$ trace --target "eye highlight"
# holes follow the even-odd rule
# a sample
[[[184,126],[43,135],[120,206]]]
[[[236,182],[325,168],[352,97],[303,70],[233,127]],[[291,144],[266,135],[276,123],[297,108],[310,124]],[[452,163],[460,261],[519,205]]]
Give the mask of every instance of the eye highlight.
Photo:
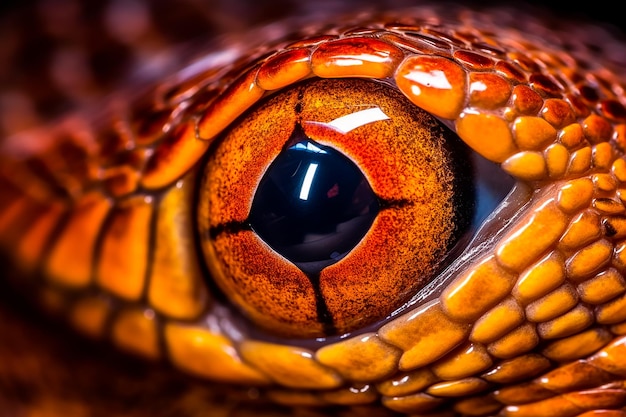
[[[323,268],[339,261],[364,237],[379,211],[380,205],[366,178],[356,165],[344,155],[330,147],[320,145],[309,139],[298,123],[294,128],[290,141],[270,166],[258,186],[249,217],[250,227],[273,249],[303,270],[317,275]]]
[[[274,334],[299,338],[321,337],[342,334],[364,327],[386,317],[428,283],[446,264],[446,256],[471,227],[476,198],[469,154],[456,137],[429,114],[414,106],[400,93],[387,85],[365,80],[346,79],[342,80],[311,80],[271,97],[251,111],[225,135],[208,160],[200,187],[198,220],[206,262],[217,284],[232,302],[259,326]]]

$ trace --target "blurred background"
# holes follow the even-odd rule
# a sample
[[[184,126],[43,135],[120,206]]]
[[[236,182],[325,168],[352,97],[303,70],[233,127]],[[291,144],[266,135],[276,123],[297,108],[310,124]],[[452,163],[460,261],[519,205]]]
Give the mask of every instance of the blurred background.
[[[253,26],[296,15],[310,17],[317,15],[332,16],[364,7],[374,6],[380,9],[394,8],[419,4],[419,0],[334,0],[273,0],[269,1],[245,0],[5,0],[0,2],[0,136],[40,123],[42,119],[57,116],[76,106],[84,106],[114,88],[130,69],[173,44],[178,44],[227,32],[241,33]],[[473,0],[459,2],[475,8],[508,5],[533,10],[531,14],[552,16],[555,21],[576,19],[595,21],[626,33],[626,21],[608,0],[596,0],[592,2],[566,2],[529,0],[509,3]],[[167,73],[168,65],[177,66],[175,61],[159,64],[166,65],[159,71]]]

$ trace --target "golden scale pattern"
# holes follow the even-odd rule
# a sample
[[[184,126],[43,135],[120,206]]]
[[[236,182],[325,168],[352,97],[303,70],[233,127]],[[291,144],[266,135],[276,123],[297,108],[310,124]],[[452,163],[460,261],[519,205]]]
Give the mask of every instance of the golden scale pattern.
[[[197,376],[255,386],[276,403],[287,405],[340,405],[364,407],[379,400],[389,410],[414,416],[485,415],[522,416],[625,416],[626,383],[626,161],[622,155],[626,137],[626,110],[620,100],[625,82],[593,61],[586,51],[551,50],[520,29],[501,29],[482,15],[462,11],[457,22],[446,23],[435,17],[375,16],[321,32],[303,30],[303,40],[281,41],[242,57],[227,68],[207,68],[187,78],[174,77],[131,102],[113,101],[104,120],[91,123],[77,116],[35,133],[6,140],[1,148],[0,240],[22,269],[43,275],[38,294],[46,308],[66,315],[77,328],[97,338],[109,338],[120,348],[151,358],[167,358],[178,368]],[[395,84],[414,104],[451,123],[466,144],[536,190],[518,217],[432,301],[414,307],[377,330],[313,350],[254,339],[224,331],[225,310],[207,293],[193,253],[175,251],[193,238],[190,223],[170,221],[180,215],[180,202],[190,198],[185,176],[218,134],[264,95],[309,77],[356,77],[384,79]],[[436,71],[452,86],[445,91],[420,80]],[[552,39],[552,34],[538,32],[535,39]]]

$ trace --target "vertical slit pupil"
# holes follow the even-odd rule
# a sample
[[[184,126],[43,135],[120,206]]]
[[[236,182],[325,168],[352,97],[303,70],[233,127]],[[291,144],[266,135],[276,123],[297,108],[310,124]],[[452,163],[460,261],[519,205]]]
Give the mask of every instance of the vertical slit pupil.
[[[379,211],[379,201],[362,172],[352,161],[340,152],[330,147],[321,145],[306,137],[302,131],[296,128],[289,143],[272,163],[259,183],[248,220],[251,227],[270,247],[308,273],[314,273],[338,261],[356,246],[366,234]]]

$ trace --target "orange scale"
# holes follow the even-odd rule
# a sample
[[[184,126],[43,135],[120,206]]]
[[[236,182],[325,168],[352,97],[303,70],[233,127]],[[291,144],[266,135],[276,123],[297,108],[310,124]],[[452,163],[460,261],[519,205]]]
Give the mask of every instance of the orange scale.
[[[550,199],[537,207],[521,218],[516,226],[502,238],[496,247],[496,257],[501,265],[514,271],[522,271],[533,262],[538,260],[559,240],[569,223],[569,219],[555,204],[554,200]]]
[[[523,404],[514,406],[508,406],[505,410],[505,415],[508,417],[547,417],[560,416],[575,417],[583,410],[570,400],[560,395],[556,395],[541,401],[532,402],[527,404]]]
[[[380,328],[379,337],[384,341],[398,347],[404,351],[399,363],[399,369],[404,370],[417,369],[432,363],[452,350],[466,339],[470,329],[468,325],[458,323],[451,320],[447,317],[438,303],[430,302],[414,310],[399,317]]]
[[[595,308],[596,322],[603,324],[615,324],[620,322],[626,320],[626,296],[622,295],[606,303],[598,306]]]
[[[570,161],[568,166],[567,173],[572,176],[586,173],[591,167],[592,153],[592,147],[587,146],[576,151],[571,153]]]
[[[346,379],[352,381],[374,381],[393,375],[397,372],[397,364],[401,353],[400,350],[383,342],[374,334],[366,334],[325,346],[317,351],[315,355],[318,362],[335,370]]]
[[[265,92],[256,82],[258,67],[249,70],[236,80],[206,108],[197,125],[197,134],[200,139],[208,140],[212,139],[261,98]]]
[[[492,34],[488,34],[481,42],[473,43],[472,46],[478,50],[489,54],[499,58],[504,58],[505,54],[504,50],[499,47],[503,45],[491,37]]]
[[[263,374],[249,365],[243,362],[231,340],[221,334],[215,333],[204,327],[186,325],[174,322],[164,324],[163,339],[167,347],[167,353],[172,364],[179,369],[191,375],[228,383],[250,384],[254,386],[270,384],[270,380]]]
[[[504,105],[507,101],[511,93],[511,87],[509,83],[497,74],[489,73],[471,73],[469,79],[470,83],[469,90],[469,100],[471,105],[486,109],[495,109]]]
[[[600,226],[600,217],[593,210],[586,210],[577,215],[572,219],[570,224],[560,240],[558,247],[564,251],[564,252],[571,251],[581,248],[590,244],[599,238],[602,234]]]
[[[613,175],[609,174],[593,174],[592,179],[594,185],[599,191],[610,192],[617,190],[618,183]],[[596,156],[596,153],[593,154]]]
[[[151,306],[163,314],[179,319],[195,319],[210,301],[207,292],[196,251],[194,251],[193,221],[190,215],[188,207],[193,201],[193,188],[189,184],[192,180],[186,179],[175,186],[164,195],[159,203],[154,224],[154,251],[152,257],[147,298]]]
[[[159,336],[156,318],[154,312],[148,309],[144,310],[140,309],[128,309],[120,312],[115,318],[111,326],[111,337],[113,341],[120,349],[152,359],[157,359],[160,355]]]
[[[451,45],[445,40],[441,39],[437,37],[429,36],[418,33],[408,33],[407,35],[412,39],[419,43],[435,49],[439,53],[443,52],[447,55],[451,49]]]
[[[541,69],[538,64],[527,56],[519,52],[510,52],[506,55],[511,59],[523,69],[528,72],[537,72]]]
[[[612,263],[615,267],[622,270],[626,269],[626,242],[622,241],[615,245]]]
[[[492,366],[492,360],[482,344],[466,343],[458,348],[453,352],[435,363],[432,368],[435,375],[444,380],[452,380],[466,378],[474,375]]]
[[[67,210],[66,206],[59,204],[51,204],[45,211],[32,220],[27,230],[17,239],[13,243],[16,247],[16,256],[20,264],[25,270],[32,271],[39,265],[42,256],[49,242]]]
[[[554,396],[555,394],[534,381],[529,381],[527,382],[523,382],[513,385],[506,386],[501,388],[494,393],[495,398],[502,403],[508,405],[532,403]]]
[[[441,295],[442,306],[448,315],[455,320],[466,322],[470,322],[475,320],[503,299],[509,293],[516,281],[517,275],[510,273],[499,265],[494,256],[490,256],[465,271],[448,286]],[[484,291],[484,288],[489,288],[489,291]]]
[[[263,89],[269,91],[279,89],[291,84],[307,76],[311,73],[310,60],[310,53],[309,49],[299,48],[297,49],[290,49],[274,55],[262,64],[257,75],[257,84]]]
[[[433,384],[440,381],[432,372],[429,368],[423,367],[410,372],[403,372],[397,373],[391,378],[381,382],[376,385],[378,392],[384,396],[393,397],[397,397],[421,391]]]
[[[494,162],[502,162],[517,151],[511,131],[507,122],[498,116],[487,114],[462,113],[456,124],[457,133],[465,143],[481,155]]]
[[[592,206],[603,214],[612,215],[616,215],[624,213],[626,209],[621,201],[614,200],[610,198],[597,198],[592,201]]]
[[[514,105],[520,113],[524,114],[533,115],[537,113],[543,105],[543,101],[542,97],[528,86],[519,84],[515,86],[512,91],[512,99]]]
[[[593,147],[592,162],[594,167],[604,170],[609,171],[616,157],[616,151],[612,143],[607,142],[603,142],[598,144]],[[620,184],[616,184],[616,186]]]
[[[322,78],[355,77],[386,78],[391,76],[405,55],[399,48],[381,40],[363,37],[351,37],[320,44],[311,56],[311,67],[314,74]]]
[[[507,78],[515,82],[521,83],[525,83],[527,80],[526,74],[519,68],[514,64],[508,61],[497,61],[495,68],[497,72],[502,74]]]
[[[139,298],[143,292],[149,260],[149,242],[151,238],[151,221],[153,213],[153,204],[143,196],[137,196],[129,199],[113,209],[107,222],[107,226],[103,230],[103,235],[96,270],[98,284],[104,289],[111,292],[120,297],[135,300]]]
[[[626,217],[622,216],[611,216],[602,218],[603,233],[608,237],[610,237],[616,240],[618,239],[622,239],[626,237]]]
[[[571,107],[567,101],[559,99],[548,99],[544,101],[544,106],[541,112],[542,117],[554,127],[559,128],[570,124],[575,121],[575,115]]]
[[[547,147],[544,152],[545,161],[549,177],[554,179],[562,177],[566,171],[569,160],[569,152],[566,147],[559,143],[555,143]]]
[[[615,337],[609,331],[602,328],[593,328],[585,331],[578,334],[554,341],[549,344],[542,350],[542,354],[549,359],[562,363],[586,357],[609,343]],[[603,368],[603,366],[598,367]]]
[[[496,64],[492,58],[474,52],[463,50],[458,50],[454,52],[453,57],[463,65],[471,69],[478,70],[485,70],[493,68]]]
[[[579,118],[588,116],[590,113],[590,109],[580,97],[576,95],[572,94],[566,94],[565,99],[571,106],[574,112],[575,117]]]
[[[564,399],[567,403],[574,404],[585,411],[605,408],[609,409],[622,407],[625,402],[626,404],[626,390],[621,387],[614,388],[606,388],[592,389],[585,391],[581,391],[565,394],[563,394]]]
[[[467,378],[453,381],[445,381],[433,385],[426,390],[426,393],[440,397],[467,397],[486,390],[490,388],[490,384],[479,378]]]
[[[398,69],[395,76],[396,82],[400,90],[417,106],[436,116],[448,119],[454,119],[458,117],[466,100],[467,75],[465,70],[455,62],[445,58],[434,56],[414,56],[405,60]]]
[[[379,37],[380,39],[390,43],[399,48],[408,51],[416,53],[431,54],[437,49],[433,47],[416,41],[410,38],[400,36],[394,33],[382,33]]]
[[[261,342],[250,340],[245,340],[239,346],[240,356],[247,362],[279,384],[290,388],[319,390],[339,388],[345,383],[337,373],[316,361],[312,352],[298,347],[284,344],[277,344]]]
[[[609,373],[601,369],[596,367],[584,360],[579,360],[561,366],[545,374],[537,381],[544,387],[550,390],[558,392],[566,392],[588,387],[593,387],[603,385],[612,382],[613,376]]]
[[[516,329],[498,340],[488,345],[487,349],[490,354],[501,359],[510,359],[532,351],[539,343],[539,338],[533,325],[529,324],[525,324]]]
[[[516,143],[521,150],[542,150],[548,145],[552,143],[556,140],[556,129],[553,127],[546,121],[538,117],[523,116],[516,119],[513,125],[513,130]]]
[[[592,365],[604,370],[610,373],[624,377],[626,374],[626,362],[624,358],[626,358],[626,337],[622,336],[613,340],[599,351],[589,358],[588,362]]]
[[[155,189],[164,187],[174,182],[178,179],[193,166],[204,153],[209,146],[211,141],[197,139],[195,124],[192,120],[183,123],[169,135],[165,142],[160,144],[148,162],[144,172],[140,180],[142,186],[149,189]]]
[[[527,379],[551,368],[551,362],[541,355],[535,353],[531,353],[526,355],[522,355],[509,360],[502,361],[486,373],[482,375],[482,378],[492,383],[505,384],[509,384]]]
[[[586,281],[577,287],[583,301],[592,304],[601,304],[609,301],[622,294],[626,291],[626,283],[622,274],[613,268],[607,270],[600,273],[595,277]]]
[[[44,264],[44,273],[52,282],[71,287],[82,287],[88,285],[91,280],[92,265],[94,258],[94,248],[105,218],[111,209],[112,203],[99,193],[92,193],[84,196],[69,210],[67,222],[63,226],[52,247]]]
[[[613,128],[611,124],[604,118],[600,116],[592,114],[583,121],[582,125],[585,136],[592,144],[596,144],[608,141],[611,137],[613,133]]]
[[[626,182],[626,161],[623,157],[617,159],[613,162],[611,167],[611,171],[620,182]]]
[[[547,95],[556,96],[564,91],[563,85],[562,87],[555,78],[549,75],[539,73],[535,73],[530,76],[529,80],[531,87]]]

